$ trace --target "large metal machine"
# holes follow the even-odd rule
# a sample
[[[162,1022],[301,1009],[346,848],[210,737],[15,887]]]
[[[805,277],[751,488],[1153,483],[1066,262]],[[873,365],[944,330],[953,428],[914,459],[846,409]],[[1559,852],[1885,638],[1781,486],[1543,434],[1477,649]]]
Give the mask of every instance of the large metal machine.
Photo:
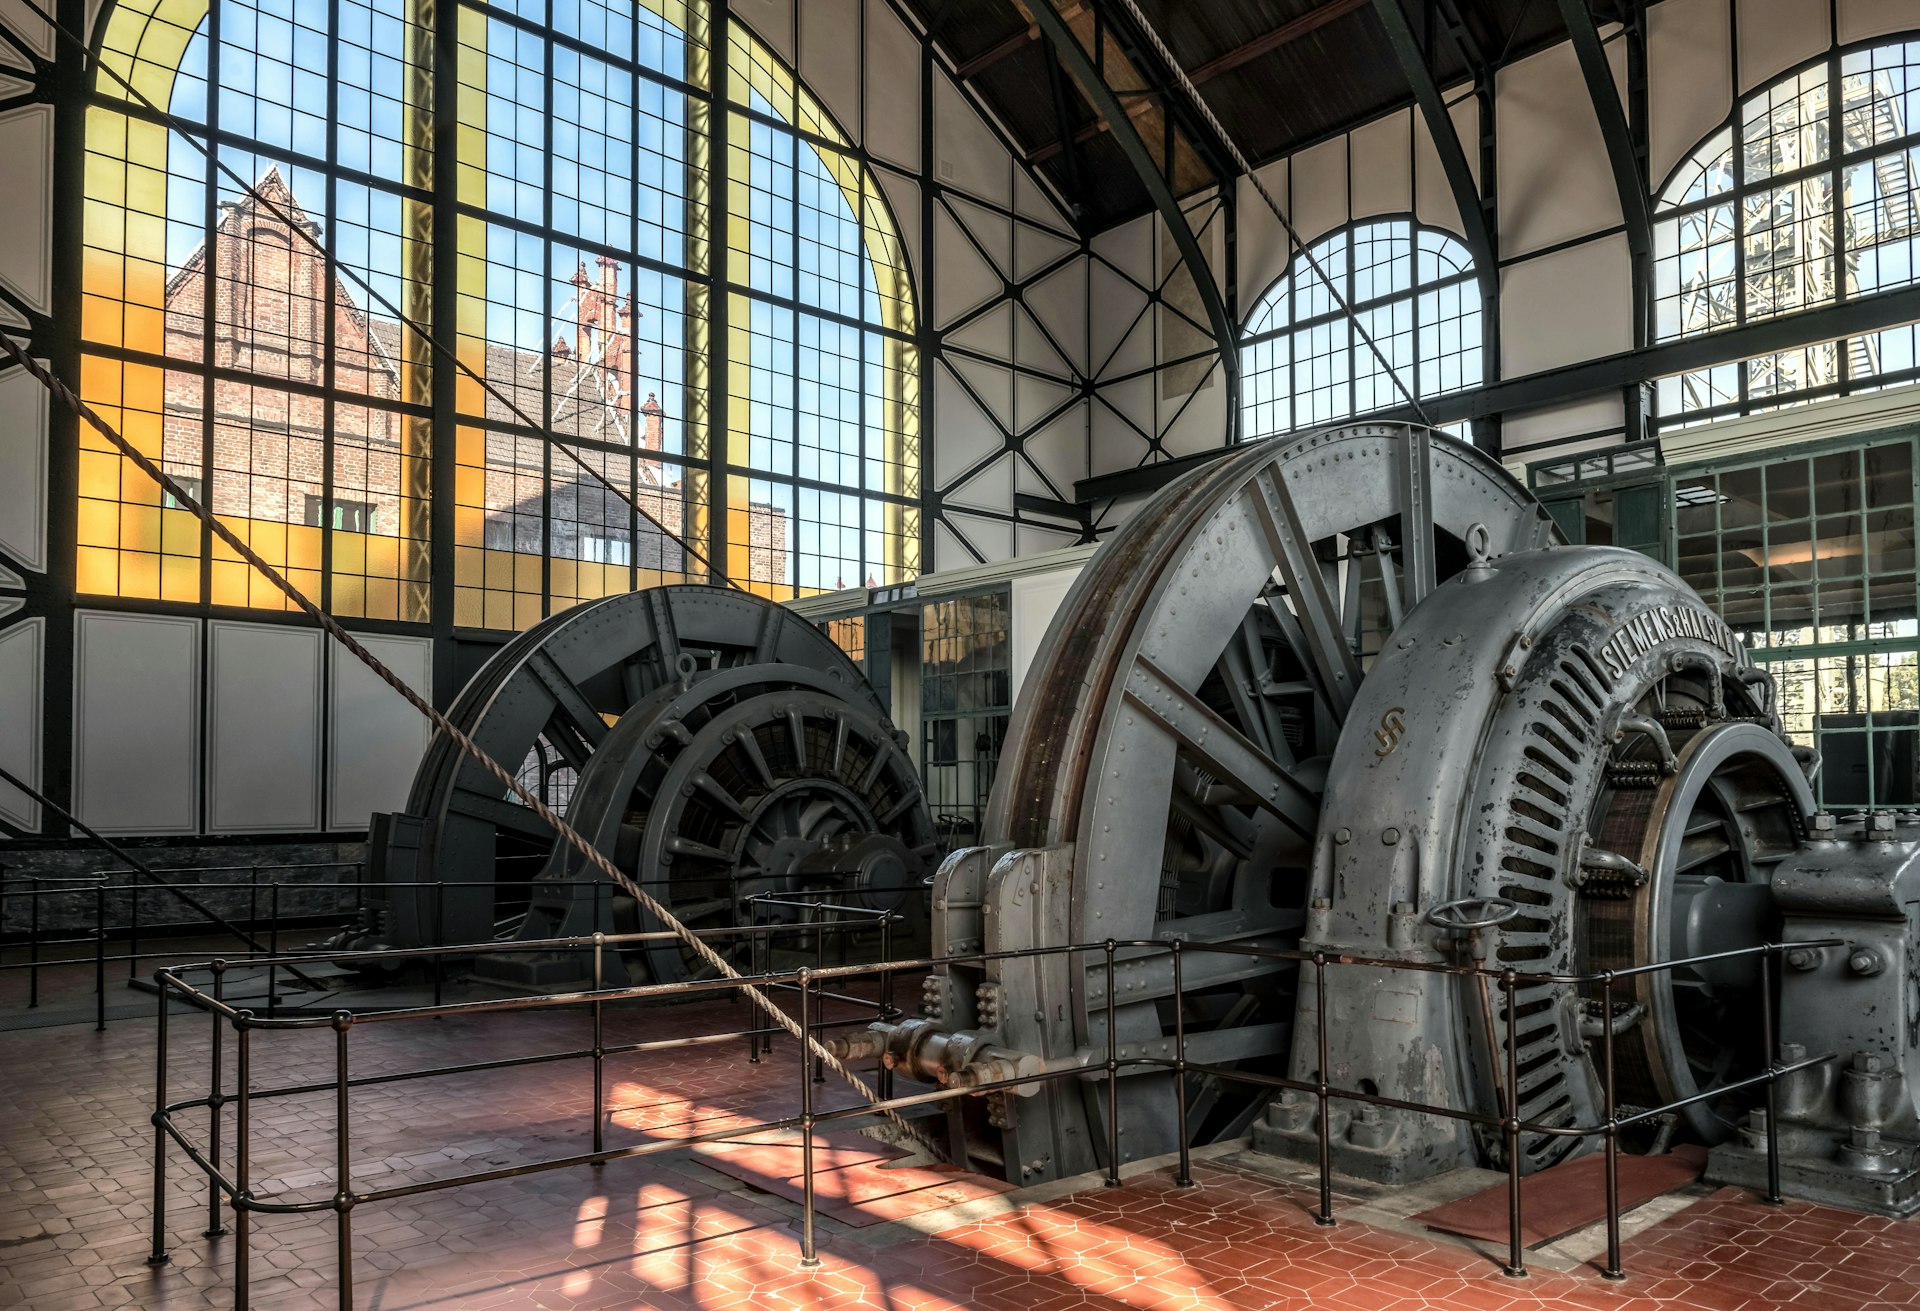
[[[448,717],[495,760],[522,762],[522,780],[691,929],[745,924],[755,895],[829,890],[838,904],[897,911],[909,919],[895,939],[904,948],[924,929],[922,884],[939,851],[907,743],[852,662],[826,635],[780,606],[739,590],[676,585],[610,597],[569,608],[518,635],[491,657],[457,697]],[[341,945],[410,946],[658,930],[662,927],[610,884],[440,733],[416,773],[405,814],[378,817],[373,834],[373,873],[382,894],[363,932]],[[477,971],[506,983],[554,987],[579,981],[584,959],[521,952],[479,957]],[[678,942],[661,942],[622,959],[626,980],[664,982],[697,976],[704,967]]]
[[[1920,816],[1883,814],[1840,822],[1814,813],[1814,755],[1783,737],[1770,681],[1735,634],[1669,569],[1624,549],[1563,546],[1545,512],[1500,466],[1470,447],[1418,426],[1362,424],[1251,446],[1184,476],[1134,515],[1090,561],[1046,638],[1017,705],[985,827],[986,844],[950,855],[933,886],[933,948],[943,955],[1137,939],[1281,947],[1409,963],[1482,963],[1530,974],[1583,975],[1764,943],[1846,941],[1787,953],[1765,999],[1757,956],[1623,978],[1605,1015],[1596,988],[1519,986],[1508,999],[1484,977],[1337,964],[1325,970],[1327,1033],[1316,1034],[1312,979],[1287,962],[1195,951],[1182,954],[1187,1058],[1316,1081],[1324,1048],[1329,1082],[1391,1099],[1499,1114],[1510,1053],[1522,1119],[1562,1127],[1602,1121],[1597,1039],[1613,1030],[1620,1102],[1650,1109],[1691,1098],[1670,1128],[1711,1144],[1719,1177],[1746,1180],[1759,1170],[1756,1099],[1715,1093],[1766,1066],[1758,1014],[1772,1004],[1785,1056],[1837,1055],[1785,1081],[1778,1096],[1789,1186],[1804,1194],[1900,1214],[1920,1207],[1914,1099],[1920,1059]],[[839,1042],[846,1055],[878,1055],[906,1073],[963,1087],[1045,1070],[1086,1067],[1089,1076],[962,1100],[955,1135],[973,1164],[1028,1182],[1097,1168],[1107,1152],[1107,975],[1099,950],[947,966],[928,979],[922,1015]],[[1339,1169],[1388,1182],[1500,1159],[1503,1142],[1443,1116],[1335,1102],[1330,1121]],[[1289,1154],[1318,1144],[1314,1102],[1196,1074],[1185,1090],[1197,1141],[1253,1133],[1256,1146]],[[1171,1055],[1176,1003],[1168,953],[1120,948],[1111,998],[1119,1055]],[[1116,1138],[1125,1161],[1174,1149],[1176,1075],[1137,1065],[1120,1081]],[[1598,1141],[1541,1134],[1520,1139],[1523,1169],[1549,1164]]]

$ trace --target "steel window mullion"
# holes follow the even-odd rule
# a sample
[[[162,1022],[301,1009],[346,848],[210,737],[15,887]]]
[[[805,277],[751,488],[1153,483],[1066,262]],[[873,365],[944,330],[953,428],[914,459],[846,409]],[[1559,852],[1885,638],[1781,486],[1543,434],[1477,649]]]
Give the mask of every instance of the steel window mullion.
[[[207,77],[206,98],[207,154],[202,158],[205,169],[204,235],[202,355],[197,372],[202,389],[201,488],[204,503],[209,512],[217,509],[213,461],[214,434],[218,420],[214,371],[216,366],[219,269],[219,204],[221,147],[218,137],[222,35],[221,4],[211,3],[208,12]],[[201,603],[212,603],[212,533],[204,522],[199,527],[200,546],[199,591]]]
[[[338,493],[335,484],[335,432],[337,424],[336,318],[334,311],[339,264],[337,175],[339,119],[338,104],[338,53],[341,0],[328,0],[329,26],[327,37],[327,102],[326,163],[324,200],[326,219],[324,238],[326,263],[322,281],[322,359],[323,401],[321,547],[321,608],[333,612],[333,508]]]

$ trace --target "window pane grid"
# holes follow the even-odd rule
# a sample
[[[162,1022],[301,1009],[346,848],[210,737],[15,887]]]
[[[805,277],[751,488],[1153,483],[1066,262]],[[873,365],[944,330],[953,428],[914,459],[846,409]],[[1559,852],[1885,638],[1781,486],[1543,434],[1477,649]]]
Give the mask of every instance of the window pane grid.
[[[1249,315],[1241,347],[1242,439],[1301,429],[1396,405],[1402,398],[1402,387],[1421,398],[1481,384],[1483,323],[1471,257],[1458,239],[1398,219],[1363,223],[1321,239],[1310,247],[1318,272],[1303,253]],[[1355,331],[1339,300],[1349,306],[1372,344]]]
[[[1920,152],[1919,44],[1899,42],[1855,50],[1791,75],[1748,97],[1737,113],[1738,149],[1731,145],[1731,128],[1714,134],[1678,168],[1662,195],[1655,231],[1655,335],[1662,340],[1690,336],[1914,284],[1914,243],[1920,236],[1915,195]],[[1662,427],[1677,427],[1913,381],[1912,333],[1898,328],[1841,342],[1821,343],[1656,382],[1656,406]]]
[[[713,211],[760,226],[728,246],[737,344],[733,457],[750,477],[725,480],[742,577],[778,596],[854,580],[896,582],[919,569],[919,365],[912,280],[904,245],[873,171],[793,74],[742,27],[728,34],[735,97],[753,113],[714,113],[704,5],[685,0],[629,8],[593,0],[516,0],[451,5],[439,21],[455,24],[455,147],[435,180],[431,27],[403,0],[230,0],[177,22],[173,0],[125,0],[103,32],[103,55],[168,109],[205,126],[227,162],[265,197],[215,177],[193,146],[107,96],[89,110],[84,315],[94,399],[145,426],[167,470],[343,617],[425,620],[433,426],[454,469],[454,622],[464,627],[520,628],[562,604],[706,570],[665,537],[680,532],[703,549],[713,525],[715,407],[708,396]],[[155,489],[138,489],[107,451],[90,452],[83,495],[82,588],[241,607],[284,605]],[[438,293],[451,308],[461,369],[441,394],[428,341],[402,320],[432,321]],[[440,204],[453,207],[455,285],[436,288],[433,245]],[[742,202],[712,195],[711,152],[738,149]],[[315,242],[340,263],[330,278]]]

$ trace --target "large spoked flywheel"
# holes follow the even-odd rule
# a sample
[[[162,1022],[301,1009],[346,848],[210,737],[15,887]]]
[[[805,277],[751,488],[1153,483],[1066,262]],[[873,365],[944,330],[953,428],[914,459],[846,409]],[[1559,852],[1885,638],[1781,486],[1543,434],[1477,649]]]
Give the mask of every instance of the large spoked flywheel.
[[[1258,444],[1185,477],[1137,512],[1088,564],[1043,643],[1017,704],[984,829],[990,849],[1066,849],[1055,932],[1072,942],[1153,938],[1291,946],[1301,933],[1325,770],[1369,661],[1408,612],[1467,562],[1470,529],[1494,553],[1540,547],[1555,536],[1550,519],[1498,465],[1467,445],[1410,424],[1362,424]],[[1281,1068],[1287,1057],[1294,1001],[1292,975],[1266,961],[1193,953],[1185,976],[1189,1060]],[[1104,1095],[1056,1084],[1054,1090],[994,1113],[1005,1124],[975,1124],[970,1139],[1004,1132],[1008,1176],[1029,1178],[1090,1168],[1104,1152]],[[1019,982],[1041,992],[1037,1006],[995,1004],[1005,1043],[1055,1059],[1106,1045],[1104,971],[1079,967]],[[1125,1052],[1158,1051],[1174,1028],[1171,973],[1163,956],[1120,967],[1116,1027]],[[1173,1088],[1167,1076],[1137,1074],[1125,1080],[1119,1122],[1123,1160],[1173,1148]],[[1189,1088],[1194,1136],[1204,1140],[1241,1131],[1259,1101],[1249,1090],[1198,1080]],[[949,997],[980,987],[1011,994],[1017,986],[990,967],[980,980],[957,970],[947,984]]]
[[[780,606],[737,590],[677,585],[605,598],[557,613],[507,642],[457,696],[449,717],[493,759],[519,767],[519,779],[617,861],[677,916],[705,928],[734,923],[750,890],[792,889],[830,865],[837,886],[907,882],[848,851],[856,834],[882,840],[890,857],[918,869],[935,855],[921,790],[884,708],[853,664],[826,635]],[[442,735],[435,736],[417,772],[406,811],[383,824],[374,864],[386,883],[384,911],[367,936],[389,945],[482,943],[536,929],[590,933],[597,920],[570,921],[554,907],[569,898],[608,908],[613,900],[590,887],[589,866],[556,857],[552,829]],[[680,976],[680,953],[662,951],[652,964],[664,979]],[[530,903],[548,912],[528,926]]]

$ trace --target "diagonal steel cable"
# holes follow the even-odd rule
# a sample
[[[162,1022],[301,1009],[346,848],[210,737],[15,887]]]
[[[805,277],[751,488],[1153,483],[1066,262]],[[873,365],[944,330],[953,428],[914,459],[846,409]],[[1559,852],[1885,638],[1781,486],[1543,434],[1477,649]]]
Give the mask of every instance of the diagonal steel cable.
[[[0,349],[47,389],[54,399],[107,440],[281,592],[292,603],[434,725],[436,729],[550,827],[572,849],[655,918],[723,977],[739,981],[740,990],[770,1019],[795,1038],[872,1105],[882,1100],[878,1093],[759,988],[645,890],[429,702],[393,672],[177,482],[23,348],[8,330],[0,330]],[[914,1143],[937,1159],[939,1149],[895,1110],[879,1110]]]
[[[1225,146],[1237,167],[1242,171],[1285,230],[1293,251],[1303,255],[1310,267],[1422,423],[1431,424],[1431,417],[1361,322],[1360,317],[1298,233],[1290,219],[1218,118],[1135,0],[1120,0],[1139,30],[1213,134]]]
[[[527,427],[534,430],[705,568],[711,576],[739,590],[750,590],[730,577],[709,557],[665,525],[570,448],[563,437],[533,419],[511,399],[417,321],[409,317],[351,267],[341,265],[312,231],[256,188],[194,135],[206,133],[206,126],[193,124],[162,108],[105,60],[95,60],[85,42],[63,25],[36,0],[18,1],[80,53],[81,60],[111,77],[140,106],[183,139],[257,204],[272,213],[292,234],[312,248],[330,274],[346,276],[373,301],[428,345],[429,349],[471,379]],[[206,237],[210,248],[215,234]]]

